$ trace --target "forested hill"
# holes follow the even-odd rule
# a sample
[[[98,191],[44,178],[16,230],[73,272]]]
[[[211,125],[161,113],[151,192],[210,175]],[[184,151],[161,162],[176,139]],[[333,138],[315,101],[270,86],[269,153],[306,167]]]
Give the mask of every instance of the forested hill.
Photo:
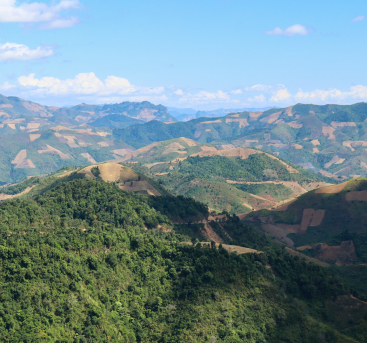
[[[30,199],[6,200],[0,204],[0,342],[38,342],[42,341],[73,342],[247,342],[362,342],[366,336],[364,331],[365,323],[361,316],[357,316],[352,307],[363,306],[359,300],[350,296],[350,290],[332,277],[323,268],[292,257],[260,235],[240,223],[237,217],[229,216],[224,228],[238,240],[237,244],[254,247],[264,253],[252,254],[230,254],[220,246],[219,249],[181,243],[194,238],[205,224],[173,224],[172,207],[177,206],[185,207],[183,216],[189,215],[191,210],[205,213],[205,208],[191,199],[183,198],[167,207],[169,198],[135,194],[119,189],[116,184],[90,179],[79,178],[71,180],[63,179],[53,187]],[[337,316],[336,309],[347,302],[352,303],[347,312],[354,315],[347,321]]]

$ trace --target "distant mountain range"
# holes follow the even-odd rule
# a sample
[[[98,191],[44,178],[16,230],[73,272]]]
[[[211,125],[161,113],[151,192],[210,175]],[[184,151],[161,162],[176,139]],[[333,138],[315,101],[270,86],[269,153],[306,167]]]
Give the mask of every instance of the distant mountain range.
[[[291,107],[254,112],[247,111],[228,114],[224,117],[208,118],[200,118],[184,122],[174,123],[167,125],[156,121],[152,121],[143,125],[134,125],[124,129],[116,129],[112,132],[116,138],[124,141],[137,148],[158,141],[182,137],[193,139],[201,143],[212,143],[224,150],[239,147],[247,148],[252,147],[273,153],[299,166],[338,180],[343,180],[351,177],[367,175],[367,122],[367,103],[359,103],[352,105],[326,105],[322,106],[298,104]]]
[[[169,113],[179,121],[188,121],[193,119],[197,119],[201,117],[219,117],[224,116],[229,113],[236,112],[248,111],[252,112],[261,111],[265,111],[275,107],[257,108],[228,109],[204,110],[195,110],[191,108],[183,108],[167,107]]]

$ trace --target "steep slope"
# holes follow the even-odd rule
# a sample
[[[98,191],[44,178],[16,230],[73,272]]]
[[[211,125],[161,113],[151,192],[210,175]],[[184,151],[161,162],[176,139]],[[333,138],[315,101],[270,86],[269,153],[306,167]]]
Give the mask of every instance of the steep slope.
[[[185,244],[187,237],[171,232],[161,232],[159,228],[176,228],[172,222],[172,211],[163,214],[154,208],[159,204],[150,202],[158,197],[137,195],[118,189],[114,183],[82,178],[71,180],[64,179],[54,187],[29,200],[6,201],[0,204],[0,280],[1,284],[0,327],[0,340],[10,342],[46,340],[53,341],[98,342],[114,341],[131,342],[204,342],[262,341],[281,342],[288,340],[303,342],[356,342],[365,333],[363,316],[367,310],[362,301],[352,297],[349,290],[332,277],[321,267],[295,259],[249,229],[253,242],[268,254],[255,253],[229,254],[226,250]],[[348,304],[345,315],[353,320],[340,322],[335,309]],[[246,246],[246,233],[242,230],[243,239],[240,243]],[[107,177],[101,170],[102,177]]]
[[[366,249],[367,245],[366,233],[367,233],[366,219],[367,207],[367,179],[359,178],[336,185],[324,187],[314,190],[300,196],[295,200],[272,210],[264,210],[252,213],[244,220],[261,223],[262,228],[279,241],[297,247],[301,251],[313,251],[314,256],[325,261],[342,265],[358,262],[367,263]]]

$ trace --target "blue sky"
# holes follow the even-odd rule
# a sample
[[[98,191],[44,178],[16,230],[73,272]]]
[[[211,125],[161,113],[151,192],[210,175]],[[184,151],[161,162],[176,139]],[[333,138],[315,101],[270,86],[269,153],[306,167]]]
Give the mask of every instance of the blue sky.
[[[146,100],[170,106],[201,109],[284,106],[300,102],[321,104],[330,103],[348,104],[367,100],[367,70],[366,66],[367,46],[367,2],[356,0],[347,1],[233,0],[194,0],[156,1],[150,0],[104,1],[94,0],[30,1],[0,0],[0,94],[17,96],[44,104],[61,106],[81,103],[103,103]]]

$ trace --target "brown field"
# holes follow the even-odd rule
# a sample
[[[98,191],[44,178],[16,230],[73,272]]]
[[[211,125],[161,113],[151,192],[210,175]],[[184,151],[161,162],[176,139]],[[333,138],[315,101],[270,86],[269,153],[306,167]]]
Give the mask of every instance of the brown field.
[[[303,127],[303,124],[297,123],[295,122],[297,121],[291,121],[293,122],[289,122],[286,124],[293,128],[298,129]]]
[[[291,107],[287,107],[285,111],[285,113],[289,116],[293,116],[292,110],[293,108],[293,106],[289,106]]]
[[[260,118],[260,122],[263,122],[271,124],[272,123],[276,121],[279,117],[282,112],[280,111],[278,112],[276,112],[272,114],[261,119]]]
[[[195,130],[194,136],[195,138],[199,138],[202,132],[202,131],[197,130],[196,132]]]
[[[330,125],[334,128],[341,127],[347,127],[347,126],[351,127],[355,127],[356,125],[356,123],[354,122],[338,122],[332,121]]]
[[[29,159],[25,159],[23,160],[15,166],[15,169],[31,169],[36,168],[36,167],[33,162]]]
[[[8,124],[7,124],[9,128],[10,126],[10,128],[15,130],[16,129],[15,124]]]
[[[112,182],[120,180],[121,174],[124,168],[124,167],[118,164],[110,163],[104,163],[97,166],[100,172],[100,176],[103,180],[108,182]]]
[[[310,226],[317,226],[321,225],[323,219],[325,214],[325,210],[317,209],[313,215],[311,222],[309,225]]]
[[[119,184],[119,188],[127,191],[138,192],[146,191],[149,195],[161,196],[161,194],[151,185],[146,181],[127,181],[129,182],[121,183]]]
[[[40,123],[28,123],[27,125],[27,129],[38,129],[40,127]]]
[[[59,150],[54,148],[49,145],[46,145],[46,149],[40,150],[38,150],[38,152],[39,154],[46,153],[56,154],[60,156],[61,159],[69,159],[72,157],[68,154],[63,153]]]
[[[351,191],[347,193],[346,193],[345,197],[347,201],[355,201],[353,200],[360,201],[367,201],[367,191]]]
[[[249,112],[250,119],[251,118],[257,120],[257,118],[261,116],[263,113],[264,112],[259,112],[260,111],[256,112]]]
[[[190,147],[200,145],[199,143],[191,139],[185,138],[186,137],[181,137],[180,140],[183,140],[186,144],[190,146]]]
[[[97,143],[97,144],[102,147],[108,147],[109,146],[108,142],[104,141],[100,142]]]
[[[81,153],[81,156],[85,157],[88,161],[95,164],[96,163],[97,163],[91,156],[89,153]]]
[[[221,145],[221,146],[223,150],[228,150],[233,149],[236,147],[232,144],[223,144],[225,145]]]
[[[25,194],[29,193],[33,188],[37,186],[38,185],[34,185],[30,187],[27,187],[23,192],[13,195],[4,194],[0,194],[0,201],[11,199],[13,199]]]
[[[211,132],[211,129],[206,129],[205,132]]]
[[[116,149],[112,151],[114,152],[112,153],[114,153],[121,156],[125,156],[131,153],[132,152],[134,151],[131,149]]]
[[[316,253],[316,258],[329,263],[334,263],[338,265],[349,265],[358,260],[357,259],[355,248],[353,241],[343,241],[340,246],[330,246],[324,243],[320,243],[312,246]]]
[[[326,138],[327,136],[329,140],[334,140],[335,138],[334,134],[333,134],[335,130],[333,127],[326,126],[322,126],[322,132]]]
[[[239,116],[238,112],[237,114],[232,115],[228,115],[228,117],[233,117],[238,118]]]
[[[37,139],[42,135],[40,134],[29,134],[30,140],[31,142]]]
[[[296,150],[297,149],[300,150],[298,149],[303,149],[303,146],[298,144],[292,144],[293,148],[294,146]]]
[[[261,225],[263,230],[269,234],[272,238],[276,238],[277,239],[281,242],[285,244],[290,246],[294,246],[294,241],[289,238],[286,235],[290,233],[298,233],[298,231],[299,225],[294,225],[296,226],[291,225],[287,228],[282,227],[278,225],[266,223],[262,223]]]
[[[234,245],[222,244],[222,247],[230,253],[235,252],[238,254],[254,253],[259,254],[264,252],[256,250],[255,249],[247,248],[239,246]],[[200,242],[202,246],[203,245],[211,245],[211,242]],[[192,245],[192,243],[190,242],[182,242],[182,244]],[[220,244],[218,243],[216,243],[216,247],[218,248]]]
[[[217,243],[222,243],[223,241],[215,232],[212,228],[208,223],[204,223],[204,230],[201,230],[202,235],[207,238]]]
[[[313,153],[319,153],[319,150],[317,148],[313,148]]]
[[[315,193],[322,194],[333,194],[340,193],[344,188],[347,185],[348,181],[345,181],[345,182],[335,185],[323,187],[316,190]]]
[[[274,209],[271,210],[275,211],[285,211],[287,210],[289,205],[296,201],[298,199],[294,199],[290,200],[288,199],[282,202],[278,203]]]
[[[219,119],[217,120],[211,121],[207,121],[196,124],[196,127],[200,127],[204,125],[216,123],[221,123],[223,122]]]
[[[320,143],[318,139],[314,139],[316,140],[312,140],[311,143],[315,146],[321,145],[320,144]]]
[[[247,122],[247,118],[240,118],[236,119],[226,118],[225,122],[226,124],[229,123],[233,122],[235,123],[239,123],[239,127],[241,127],[239,128],[249,126],[249,123]]]
[[[202,146],[200,147],[202,151],[218,151],[215,147],[209,146]]]
[[[26,159],[27,155],[27,153],[26,149],[24,149],[19,152],[11,163],[14,164],[18,164],[22,163],[23,160]]]
[[[185,150],[185,147],[181,145],[181,144],[177,142],[174,142],[166,146],[162,154],[164,155],[168,154],[172,152],[179,152],[181,150]]]
[[[141,119],[146,121],[150,121],[156,118],[155,112],[158,112],[158,110],[150,109],[145,109],[140,112],[140,114],[136,117],[134,118],[139,119]]]
[[[1,103],[0,108],[11,108],[14,106],[10,104],[2,104]]]
[[[332,159],[328,162],[324,164],[324,168],[329,168],[332,164],[337,163],[340,159],[338,155],[334,155]]]

